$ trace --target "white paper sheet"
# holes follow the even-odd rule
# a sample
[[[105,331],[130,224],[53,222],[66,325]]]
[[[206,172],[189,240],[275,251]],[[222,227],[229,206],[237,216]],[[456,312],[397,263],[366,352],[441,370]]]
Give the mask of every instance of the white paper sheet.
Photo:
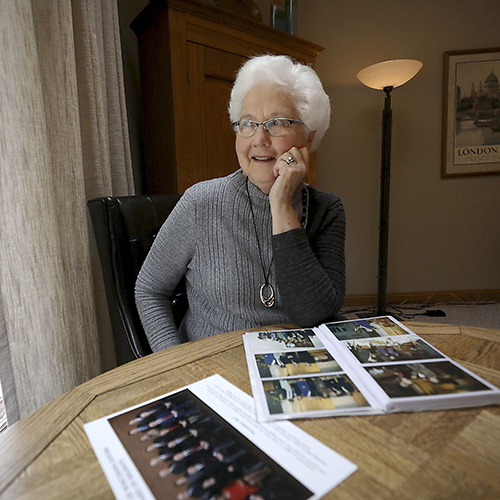
[[[302,499],[318,499],[345,479],[356,470],[357,466],[300,429],[288,421],[265,423],[257,422],[252,398],[218,375],[214,375],[171,393],[175,394],[187,390],[217,414],[214,418],[224,426],[224,434],[234,436],[238,443],[258,454],[272,475],[298,487]],[[140,458],[151,439],[144,441],[139,440],[140,433],[135,434],[137,443],[132,450],[129,432],[119,431],[134,415],[165,397],[160,397],[87,424],[84,427],[103,470],[117,499],[140,499],[149,500],[161,497],[176,499],[185,489],[171,484],[174,479],[178,480],[179,474],[169,474],[163,479],[157,479],[157,471],[167,466],[169,462],[161,462],[153,467]],[[148,457],[153,457],[150,451]]]

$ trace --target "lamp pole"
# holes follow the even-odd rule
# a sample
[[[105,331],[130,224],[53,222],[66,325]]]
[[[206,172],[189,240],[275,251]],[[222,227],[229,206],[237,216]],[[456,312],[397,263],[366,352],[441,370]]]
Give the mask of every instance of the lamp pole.
[[[387,278],[388,256],[389,216],[390,190],[391,143],[392,123],[391,95],[392,86],[383,87],[385,98],[383,116],[381,171],[380,190],[381,190],[380,201],[379,234],[379,253],[378,276],[377,303],[377,315],[382,316],[386,314],[387,298]]]
[[[403,85],[414,77],[423,66],[422,62],[411,59],[393,59],[368,66],[357,73],[358,79],[367,87],[385,92],[385,101],[383,115],[382,148],[380,192],[379,244],[378,280],[377,289],[377,316],[386,316],[387,299],[388,238],[389,226],[390,176],[392,116],[391,101],[391,93],[393,89]]]

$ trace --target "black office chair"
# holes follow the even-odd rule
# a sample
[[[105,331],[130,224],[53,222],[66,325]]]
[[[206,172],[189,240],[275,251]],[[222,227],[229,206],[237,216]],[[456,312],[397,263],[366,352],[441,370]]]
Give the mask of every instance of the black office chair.
[[[118,366],[152,352],[143,329],[135,304],[134,291],[137,275],[158,231],[181,196],[175,195],[101,197],[87,201],[95,235],[102,269],[114,340]],[[171,299],[175,322],[179,325],[188,307],[184,281],[179,284]]]

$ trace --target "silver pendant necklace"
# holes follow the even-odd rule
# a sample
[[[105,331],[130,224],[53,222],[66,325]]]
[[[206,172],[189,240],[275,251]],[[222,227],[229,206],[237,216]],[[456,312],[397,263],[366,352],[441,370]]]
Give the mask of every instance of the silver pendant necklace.
[[[263,259],[261,247],[259,239],[255,220],[255,216],[250,195],[248,184],[248,176],[245,182],[253,224],[255,232],[259,254],[261,264],[264,277],[264,284],[260,288],[260,299],[264,306],[269,308],[273,306],[275,302],[275,294],[274,289],[269,282],[269,277],[274,258],[273,256],[267,272],[266,272]]]
[[[255,216],[248,186],[248,177],[246,177],[245,184],[249,202],[252,218],[254,228],[258,247],[260,260],[264,277],[264,283],[260,288],[260,299],[264,306],[269,308],[273,306],[275,302],[275,290],[269,282],[270,271],[274,260],[274,255],[272,258],[267,273],[265,269],[263,257],[255,220]],[[302,191],[302,211],[300,223],[303,228],[307,228],[309,205],[309,192],[307,184]]]

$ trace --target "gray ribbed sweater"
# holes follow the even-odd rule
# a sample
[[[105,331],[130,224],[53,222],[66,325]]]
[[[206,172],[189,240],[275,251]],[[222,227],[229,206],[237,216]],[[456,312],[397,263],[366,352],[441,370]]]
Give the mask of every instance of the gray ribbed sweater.
[[[296,229],[272,236],[272,218],[268,196],[250,182],[248,183],[266,272],[274,256],[269,279],[275,290],[276,300],[274,307],[266,308],[260,300],[259,292],[264,278],[245,182],[245,177],[240,170],[226,177],[202,182],[193,186],[186,191],[160,230],[139,274],[136,286],[136,301],[140,316],[152,349],[156,351],[175,345],[184,340],[194,340],[228,331],[272,324],[292,322],[304,327],[312,326],[334,317],[344,300],[345,268],[344,256],[345,216],[341,202],[336,196],[319,191],[309,186],[308,220],[306,229]],[[186,279],[189,310],[178,332],[175,326],[168,298],[184,274]],[[298,189],[292,205],[300,215],[302,208],[302,190]]]

